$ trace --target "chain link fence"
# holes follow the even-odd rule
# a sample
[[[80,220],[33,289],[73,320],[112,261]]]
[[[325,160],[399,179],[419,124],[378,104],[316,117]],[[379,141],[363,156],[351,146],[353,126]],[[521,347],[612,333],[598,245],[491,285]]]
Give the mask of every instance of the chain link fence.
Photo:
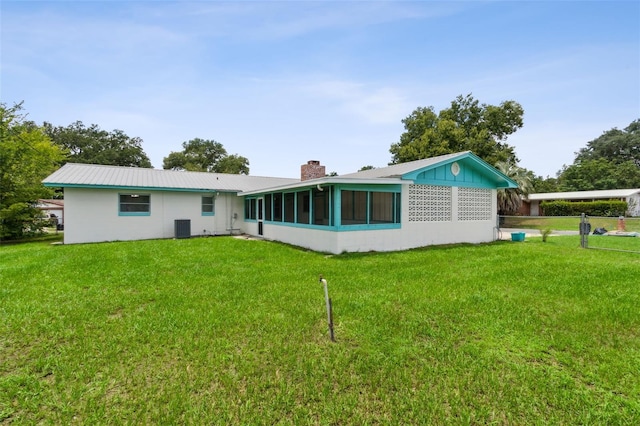
[[[525,232],[530,235],[541,235],[546,232],[552,235],[580,235],[582,248],[626,251],[640,253],[640,217],[611,217],[567,216],[498,216],[498,234],[503,236],[515,230]]]

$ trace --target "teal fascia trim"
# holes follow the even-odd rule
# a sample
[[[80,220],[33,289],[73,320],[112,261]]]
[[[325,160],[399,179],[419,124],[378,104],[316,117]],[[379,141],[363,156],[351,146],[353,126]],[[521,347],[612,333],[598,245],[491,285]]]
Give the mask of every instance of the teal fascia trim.
[[[470,187],[490,189],[507,188],[517,188],[517,184],[508,177],[478,157],[471,153],[466,153],[455,158],[407,173],[402,176],[402,180],[410,180],[417,184],[427,184],[445,186]],[[460,167],[459,175],[454,175],[451,170],[451,165],[457,162]]]
[[[401,192],[402,184],[382,184],[378,185],[374,184],[336,184],[335,187],[340,190],[360,191],[379,192]]]
[[[283,226],[290,227],[301,228],[321,230],[334,231],[337,229],[333,226],[309,224],[301,223],[283,222],[277,221],[264,221],[265,225]]]
[[[373,224],[351,225],[342,225],[337,227],[337,231],[341,232],[350,231],[370,231],[390,229],[401,229],[401,223],[389,223],[387,224]]]
[[[52,187],[75,188],[98,189],[111,189],[131,191],[161,191],[184,192],[196,192],[200,193],[204,192],[213,193],[211,192],[224,193],[237,193],[240,191],[222,191],[214,189],[177,188],[153,187],[121,186],[109,185],[95,185],[51,183],[42,183],[46,187]]]

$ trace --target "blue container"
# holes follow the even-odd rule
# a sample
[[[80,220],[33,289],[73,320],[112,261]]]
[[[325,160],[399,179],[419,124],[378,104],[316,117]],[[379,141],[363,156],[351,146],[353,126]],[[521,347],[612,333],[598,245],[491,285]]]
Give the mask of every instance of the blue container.
[[[525,239],[525,233],[523,232],[513,232],[515,233],[511,233],[512,242],[513,241],[524,241]]]

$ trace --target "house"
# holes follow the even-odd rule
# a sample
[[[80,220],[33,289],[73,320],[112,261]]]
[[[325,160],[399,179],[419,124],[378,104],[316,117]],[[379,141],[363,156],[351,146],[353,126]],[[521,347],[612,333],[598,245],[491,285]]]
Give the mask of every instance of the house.
[[[608,200],[626,201],[629,207],[627,213],[630,216],[640,216],[640,187],[633,189],[596,190],[588,191],[562,192],[529,194],[526,200],[523,200],[523,205],[520,211],[523,215],[532,216],[541,216],[545,214],[540,207],[540,203],[544,201],[567,201],[572,202]]]
[[[242,216],[244,205],[238,194],[244,191],[296,182],[296,179],[287,179],[224,174],[159,170],[143,168],[68,163],[42,181],[46,187],[64,187],[65,205],[65,244],[122,240],[133,240],[175,237],[175,220],[190,220],[190,236],[229,234],[233,232],[242,232]]]
[[[41,210],[45,217],[55,219],[58,227],[62,227],[64,223],[64,200],[60,199],[39,199],[36,207]]]
[[[177,237],[186,233],[180,226],[189,224],[188,236],[242,233],[329,253],[400,250],[429,245],[466,242],[477,243],[496,240],[497,188],[516,188],[513,181],[469,151],[338,176],[324,176],[324,167],[312,160],[301,167],[301,179],[291,179],[77,164],[67,164],[44,180],[45,186],[65,188],[66,243]]]

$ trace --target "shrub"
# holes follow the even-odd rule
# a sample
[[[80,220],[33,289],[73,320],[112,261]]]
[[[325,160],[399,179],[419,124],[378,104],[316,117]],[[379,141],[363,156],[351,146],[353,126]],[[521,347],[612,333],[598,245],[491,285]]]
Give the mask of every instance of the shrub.
[[[624,216],[628,210],[628,206],[627,202],[615,200],[603,200],[605,201],[581,202],[555,201],[543,201],[540,205],[546,216],[578,216],[583,213],[590,216],[611,217]]]

